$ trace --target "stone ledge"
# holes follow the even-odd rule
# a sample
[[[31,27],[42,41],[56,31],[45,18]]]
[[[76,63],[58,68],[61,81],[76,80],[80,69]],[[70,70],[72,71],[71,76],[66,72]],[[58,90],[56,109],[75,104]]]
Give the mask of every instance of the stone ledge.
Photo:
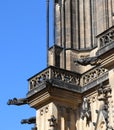
[[[27,98],[28,98],[38,93],[47,88],[50,89],[57,88],[68,91],[77,93],[81,94],[95,87],[101,83],[107,80],[108,80],[108,72],[106,73],[105,74],[101,76],[97,79],[82,87],[80,86],[74,85],[67,83],[63,82],[65,81],[54,80],[56,79],[52,80],[46,81],[41,84],[40,85],[35,87],[34,89],[30,90],[27,94]]]

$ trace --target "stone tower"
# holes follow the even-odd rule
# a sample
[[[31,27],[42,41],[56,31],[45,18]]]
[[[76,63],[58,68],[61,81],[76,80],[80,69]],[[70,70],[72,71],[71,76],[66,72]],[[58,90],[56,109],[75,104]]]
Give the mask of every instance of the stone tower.
[[[36,117],[26,120],[22,120],[22,123],[35,123],[35,130],[114,130],[114,65],[114,4],[114,0],[53,0],[54,24],[54,45],[48,48],[47,59],[48,65],[45,69],[28,79],[29,89],[26,98],[21,99],[9,100],[8,104],[20,105],[27,104],[36,109]],[[47,4],[49,5],[49,1],[47,0]],[[47,41],[49,42],[49,38]]]

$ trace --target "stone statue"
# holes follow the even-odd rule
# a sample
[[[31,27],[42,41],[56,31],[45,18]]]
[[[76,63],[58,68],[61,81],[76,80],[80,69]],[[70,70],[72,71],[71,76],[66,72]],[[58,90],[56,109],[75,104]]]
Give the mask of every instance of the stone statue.
[[[51,117],[52,118],[48,119],[50,127],[55,127],[56,123],[56,119],[53,114],[52,116],[51,114]]]
[[[108,119],[108,105],[106,104],[104,104],[102,108],[102,112],[105,120],[107,123]]]
[[[36,122],[36,117],[32,117],[28,119],[25,119],[21,120],[21,124],[35,124]]]
[[[9,99],[7,103],[9,105],[15,105],[19,106],[22,105],[27,104],[27,99],[25,98],[16,99],[18,98],[12,98],[14,99]]]
[[[82,107],[81,105],[82,108],[81,113],[81,117],[83,120],[85,116],[88,120],[90,117],[90,107],[88,101],[86,97],[83,98]]]
[[[91,66],[95,65],[99,65],[100,63],[100,58],[99,60],[97,56],[94,57],[89,57],[75,60],[74,62],[75,64],[79,64],[84,66],[89,65],[93,65]]]

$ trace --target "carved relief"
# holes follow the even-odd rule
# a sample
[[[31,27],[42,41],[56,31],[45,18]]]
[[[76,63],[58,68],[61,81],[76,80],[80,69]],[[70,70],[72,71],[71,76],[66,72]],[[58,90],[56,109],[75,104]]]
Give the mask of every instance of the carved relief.
[[[90,71],[82,76],[83,81],[83,85],[85,85],[93,81],[107,72],[107,70],[103,68],[98,68],[100,67],[96,68]]]
[[[79,64],[84,66],[88,65],[92,65],[92,66],[96,65],[100,65],[101,61],[97,56],[93,56],[95,57],[90,57],[78,59],[74,61],[75,64]]]
[[[91,94],[93,95],[89,96],[88,100],[89,104],[91,104],[95,102],[96,102],[97,98],[97,95],[95,94]]]
[[[42,117],[43,113],[43,109],[40,110],[40,114]]]
[[[81,107],[81,114],[80,116],[83,120],[86,116],[87,121],[90,121],[91,116],[90,105],[86,97],[84,97],[83,100]]]
[[[97,116],[97,120],[95,124],[95,128],[98,129],[98,126],[101,126],[98,124],[103,124],[101,125],[104,130],[109,128],[110,124],[109,126],[109,115],[108,117],[109,113],[109,98],[111,97],[111,93],[112,91],[110,87],[111,86],[103,86],[103,85],[102,83],[100,87],[99,87],[97,91],[98,93],[98,99],[100,103],[100,107],[99,110],[96,110]]]
[[[108,128],[111,130],[114,130],[114,103],[113,99],[110,99],[109,102],[109,119],[110,119],[108,124]]]
[[[100,86],[98,89],[98,100],[109,100],[106,98],[110,98],[111,96],[112,89],[108,86]]]
[[[59,68],[53,67],[52,66],[48,68],[42,72],[38,74],[34,77],[29,80],[29,90],[35,89],[34,88],[39,86],[41,84],[52,79],[56,79],[69,83],[77,85],[79,85],[80,81],[80,76],[79,74],[68,71],[61,69],[57,69]]]
[[[44,114],[49,112],[49,106],[45,106],[44,108],[40,109],[40,114],[41,116],[44,115]]]
[[[97,67],[97,68],[94,69],[83,75],[82,76],[76,73],[75,73],[61,69],[59,69],[55,67],[49,67],[49,68],[42,72],[37,75],[29,80],[29,87],[30,85],[29,89],[31,90],[43,83],[52,79],[57,79],[62,81],[68,83],[81,86],[87,85],[89,83],[95,80],[99,77],[104,75],[107,71],[106,69]],[[81,83],[80,81],[82,81],[82,85]]]
[[[45,113],[48,113],[49,109],[48,107],[45,107]]]
[[[68,72],[58,70],[54,69],[56,70],[53,70],[53,77],[56,79],[64,81],[70,83],[77,85],[79,85],[80,78],[79,77],[79,76],[74,73]]]
[[[114,30],[111,30],[111,31],[105,34],[100,38],[99,37],[100,47],[101,48],[108,45],[109,43],[110,45],[110,42],[114,41]]]

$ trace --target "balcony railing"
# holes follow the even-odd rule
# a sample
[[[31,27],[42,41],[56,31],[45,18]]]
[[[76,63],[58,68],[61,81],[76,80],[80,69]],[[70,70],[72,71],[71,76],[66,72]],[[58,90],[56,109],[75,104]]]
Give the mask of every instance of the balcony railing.
[[[103,48],[104,47],[105,47],[114,41],[114,26],[110,28],[99,35],[97,36],[99,44],[99,49]]]
[[[28,78],[29,84],[29,91],[43,83],[45,81],[51,79],[55,79],[69,83],[76,85],[80,85],[80,75],[77,73],[62,69],[57,68],[52,66],[49,67],[39,73],[35,75],[29,79]]]
[[[108,72],[105,68],[98,68],[100,67],[93,69],[82,75],[81,79],[82,83],[81,81],[82,85],[80,86],[84,86],[96,80],[104,75]]]
[[[89,84],[90,83],[105,75],[107,72],[107,70],[103,68],[98,67],[91,70],[83,74],[82,75],[77,73],[62,69],[57,68],[52,66],[50,66],[39,73],[35,75],[29,79],[28,78],[29,86],[29,91],[30,91],[37,87],[41,86],[46,80],[54,80],[52,79],[56,80],[63,81],[66,83],[67,83],[78,86],[82,87]]]

